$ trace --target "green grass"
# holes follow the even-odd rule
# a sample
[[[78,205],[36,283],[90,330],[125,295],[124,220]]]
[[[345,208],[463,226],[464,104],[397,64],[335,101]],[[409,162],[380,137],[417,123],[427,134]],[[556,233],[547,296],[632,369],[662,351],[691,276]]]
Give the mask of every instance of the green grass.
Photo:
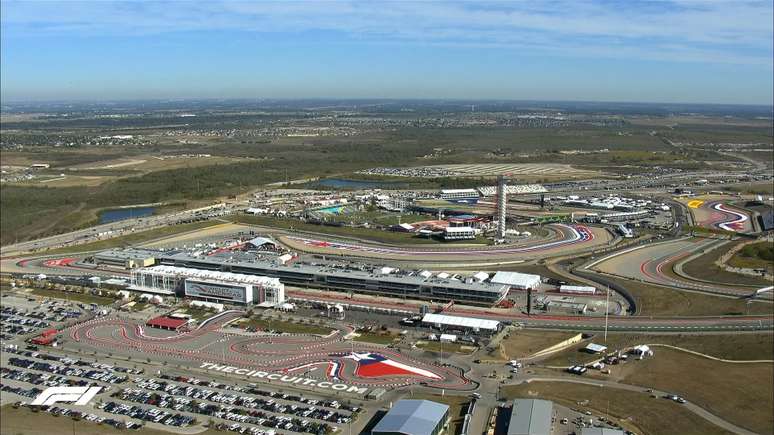
[[[446,354],[447,353],[470,354],[474,352],[477,348],[476,346],[466,345],[458,343],[443,343],[436,341],[421,341],[416,344],[418,348],[428,351]]]
[[[132,233],[127,235],[112,238],[79,245],[46,251],[47,254],[60,254],[97,251],[113,248],[133,246],[138,244],[156,239],[175,235],[187,232],[201,229],[220,224],[222,222],[210,221],[203,221],[162,227],[150,230]]]
[[[33,289],[30,294],[37,296],[51,298],[64,299],[86,303],[94,303],[100,305],[109,305],[115,302],[116,299],[108,297],[87,294],[76,292],[71,292],[47,289]]]
[[[239,323],[238,326],[242,328],[252,327],[261,330],[274,330],[284,333],[303,334],[327,335],[333,330],[328,327],[304,323],[298,323],[282,320],[261,319],[253,317]]]
[[[287,219],[259,216],[237,215],[232,218],[235,223],[249,224],[290,230],[329,234],[330,235],[354,238],[388,244],[486,244],[487,240],[482,237],[478,237],[474,240],[442,241],[431,238],[418,237],[410,233],[387,231],[376,229],[328,226],[305,223],[295,219]]]
[[[639,316],[699,316],[722,315],[761,314],[774,314],[774,305],[768,303],[758,302],[747,305],[745,300],[734,298],[727,298],[678,290],[625,279],[606,276],[606,278],[623,286],[634,297],[639,309]]]
[[[396,336],[392,334],[384,334],[369,332],[356,332],[357,336],[353,335],[352,338],[353,341],[364,342],[378,344],[387,345],[391,344],[397,340]]]
[[[774,269],[774,243],[763,241],[764,242],[753,243],[745,246],[732,257],[727,264],[733,267],[759,269],[766,269],[770,274]]]
[[[715,264],[718,259],[731,248],[731,245],[726,245],[715,249],[705,254],[683,264],[683,272],[690,276],[699,278],[706,280],[729,284],[757,285],[764,286],[772,284],[763,278],[739,274],[726,271]]]

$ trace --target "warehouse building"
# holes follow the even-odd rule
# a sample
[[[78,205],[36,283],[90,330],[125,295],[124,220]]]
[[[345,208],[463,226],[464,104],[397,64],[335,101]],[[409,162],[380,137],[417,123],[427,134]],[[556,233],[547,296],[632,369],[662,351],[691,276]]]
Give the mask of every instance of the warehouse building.
[[[339,264],[319,264],[297,261],[290,264],[281,264],[244,253],[229,252],[205,256],[196,256],[183,252],[158,256],[158,262],[163,265],[248,275],[255,275],[276,278],[285,285],[378,295],[391,297],[420,299],[438,301],[453,301],[487,306],[499,303],[507,294],[508,286],[489,282],[466,282],[438,276],[428,276],[417,271],[394,270],[385,274],[381,268],[371,270],[362,268],[354,268]]]
[[[520,273],[516,272],[498,271],[491,280],[492,283],[505,285],[515,289],[537,289],[541,282],[541,276],[539,275]]]
[[[548,435],[552,434],[553,405],[551,401],[536,399],[514,399],[508,428],[508,435]]]
[[[450,419],[448,405],[426,400],[398,400],[374,427],[371,431],[371,435],[439,435],[448,424]]]

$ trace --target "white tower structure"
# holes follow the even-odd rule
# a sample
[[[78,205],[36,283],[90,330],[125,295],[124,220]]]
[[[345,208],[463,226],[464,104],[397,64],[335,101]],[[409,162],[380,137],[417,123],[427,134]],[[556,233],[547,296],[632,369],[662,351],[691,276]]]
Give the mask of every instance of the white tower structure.
[[[506,218],[507,196],[507,186],[505,177],[501,175],[498,179],[497,192],[497,211],[496,209],[497,217],[497,239],[504,239],[506,232]]]

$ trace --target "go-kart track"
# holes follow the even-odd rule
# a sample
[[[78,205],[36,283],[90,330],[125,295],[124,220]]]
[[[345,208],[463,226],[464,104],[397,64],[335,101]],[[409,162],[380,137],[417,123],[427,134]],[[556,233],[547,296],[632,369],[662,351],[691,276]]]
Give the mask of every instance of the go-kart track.
[[[422,260],[477,259],[481,260],[502,259],[534,259],[536,255],[546,256],[559,253],[563,254],[573,250],[587,250],[596,245],[606,244],[613,238],[607,230],[579,225],[552,224],[545,227],[551,232],[549,236],[538,241],[528,239],[514,244],[486,247],[452,247],[444,248],[406,247],[321,240],[295,236],[281,236],[280,241],[294,249],[307,252],[396,259],[401,260],[411,259]]]
[[[261,378],[308,387],[344,389],[333,385],[347,385],[355,389],[377,387],[390,388],[419,384],[434,388],[458,390],[473,390],[478,386],[466,378],[459,368],[438,365],[412,358],[388,348],[344,340],[345,335],[352,331],[349,327],[341,325],[327,336],[295,334],[291,335],[251,335],[227,332],[220,328],[244,315],[242,311],[227,311],[203,323],[197,329],[179,333],[155,330],[133,322],[113,317],[97,318],[74,326],[66,330],[64,347],[107,351],[113,354],[141,358],[149,357],[192,367],[222,371],[257,380]],[[233,370],[222,370],[228,366]]]

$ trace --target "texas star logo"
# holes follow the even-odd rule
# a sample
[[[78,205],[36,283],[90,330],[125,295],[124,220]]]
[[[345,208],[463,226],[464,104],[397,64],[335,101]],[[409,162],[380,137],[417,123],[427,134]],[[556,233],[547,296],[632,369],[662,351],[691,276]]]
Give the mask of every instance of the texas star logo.
[[[354,352],[343,357],[346,359],[350,359],[357,362],[357,367],[355,371],[355,375],[366,378],[400,375],[415,375],[433,379],[441,379],[440,376],[430,371],[398,362],[390,359],[378,353],[360,353]]]
[[[98,386],[91,387],[87,386],[81,387],[52,387],[48,388],[38,395],[30,404],[33,405],[52,405],[58,402],[75,402],[74,405],[87,405],[102,388]]]

